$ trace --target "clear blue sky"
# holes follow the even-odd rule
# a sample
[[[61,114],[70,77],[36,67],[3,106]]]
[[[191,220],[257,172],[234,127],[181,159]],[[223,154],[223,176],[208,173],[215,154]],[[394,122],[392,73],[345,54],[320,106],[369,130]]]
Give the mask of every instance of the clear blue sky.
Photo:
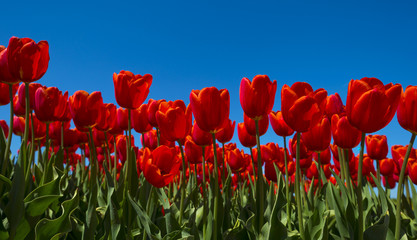
[[[345,103],[349,80],[365,77],[377,77],[385,83],[401,83],[405,89],[406,85],[417,84],[417,5],[415,1],[325,1],[249,1],[166,1],[96,2],[68,1],[64,4],[59,1],[4,1],[2,5],[0,35],[0,44],[7,46],[10,36],[29,37],[36,41],[47,40],[50,45],[50,63],[48,71],[39,83],[49,86],[55,86],[71,95],[77,90],[101,91],[105,102],[115,103],[112,74],[121,70],[129,70],[136,74],[151,73],[154,78],[150,91],[149,98],[170,100],[181,99],[188,103],[191,90],[212,86],[229,89],[231,100],[230,118],[239,122],[243,121],[242,111],[239,100],[239,85],[243,77],[253,78],[256,74],[265,74],[279,82],[274,109],[280,109],[281,85],[302,81],[310,82],[314,89],[323,87],[331,94],[338,92]],[[377,133],[388,135],[388,144],[407,144],[411,135],[399,126],[395,117],[388,127]],[[262,143],[275,141],[282,145],[282,140],[276,136],[270,127],[268,133],[260,139]],[[8,106],[0,107],[0,119],[8,119]],[[237,133],[233,141],[238,142]]]

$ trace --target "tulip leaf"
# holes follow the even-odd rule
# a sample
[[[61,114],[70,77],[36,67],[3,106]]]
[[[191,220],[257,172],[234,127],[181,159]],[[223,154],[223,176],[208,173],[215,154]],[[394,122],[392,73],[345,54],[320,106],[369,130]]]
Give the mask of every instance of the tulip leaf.
[[[8,178],[3,175],[0,174],[0,181],[1,181],[6,184],[5,186],[9,189],[10,189],[12,185],[12,181]]]
[[[160,231],[154,223],[153,225],[153,223],[142,207],[131,198],[130,194],[127,194],[128,199],[130,203],[137,215],[137,217],[141,225],[142,225],[148,236],[153,236],[158,238],[158,239],[162,238],[160,236]]]
[[[43,219],[39,221],[35,228],[36,240],[49,239],[57,239],[65,235],[72,230],[70,218],[72,213],[78,208],[79,200],[79,196],[76,191],[72,199],[65,201],[61,204],[62,212],[61,216],[57,218],[52,220],[48,219]]]
[[[43,195],[25,203],[26,207],[26,212],[28,215],[33,217],[38,216],[45,212],[45,211],[50,205],[61,197],[61,195]]]

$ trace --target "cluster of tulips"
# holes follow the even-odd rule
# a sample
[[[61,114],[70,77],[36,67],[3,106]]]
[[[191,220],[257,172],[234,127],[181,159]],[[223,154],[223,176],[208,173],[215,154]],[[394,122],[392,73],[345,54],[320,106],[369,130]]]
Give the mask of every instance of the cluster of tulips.
[[[229,119],[230,99],[228,90],[210,87],[190,92],[188,107],[183,100],[172,101],[147,99],[153,79],[151,74],[139,75],[123,70],[113,76],[116,101],[119,107],[112,103],[104,103],[100,92],[88,93],[79,89],[71,96],[55,87],[47,87],[35,82],[46,73],[49,61],[49,44],[45,41],[36,42],[28,38],[11,37],[7,48],[0,45],[0,105],[10,105],[10,122],[1,120],[0,151],[1,237],[13,239],[81,238],[120,239],[176,239],[181,238],[214,239],[226,238],[263,239],[294,238],[308,239],[349,238],[361,239],[376,232],[398,239],[404,235],[417,237],[417,231],[403,224],[417,225],[415,218],[417,203],[412,199],[409,187],[415,195],[413,183],[417,185],[417,151],[412,148],[417,131],[417,86],[408,86],[404,91],[400,84],[384,84],[376,78],[365,78],[350,81],[345,106],[337,93],[329,96],[325,89],[314,90],[307,82],[296,82],[292,86],[284,85],[281,91],[281,111],[273,111],[277,82],[264,75],[257,75],[251,80],[243,78],[240,85],[240,102],[244,112],[243,122],[237,124],[237,132],[240,143],[248,149],[240,149],[231,142],[237,123]],[[385,127],[396,114],[400,125],[412,135],[408,146],[395,145],[391,147],[392,158],[387,157],[389,148],[386,135],[368,135]],[[276,135],[283,137],[282,147],[273,142],[261,145],[260,137],[267,132],[270,123]],[[21,146],[18,153],[11,153],[10,148],[13,134],[21,137]],[[132,129],[141,135],[141,148],[135,145]],[[397,200],[390,199],[389,191],[398,185]],[[378,196],[365,197],[374,186],[378,188]],[[360,144],[361,151],[356,157],[352,150]],[[348,211],[355,212],[354,219],[348,219]],[[404,184],[407,191],[403,199]]]

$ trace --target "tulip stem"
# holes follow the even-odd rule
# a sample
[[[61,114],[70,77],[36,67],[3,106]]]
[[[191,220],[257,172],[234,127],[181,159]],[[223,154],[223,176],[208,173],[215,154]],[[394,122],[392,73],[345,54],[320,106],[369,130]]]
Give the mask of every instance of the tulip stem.
[[[186,169],[185,158],[182,146],[181,140],[178,140],[177,142],[179,146],[181,154],[182,160],[182,175],[181,190],[181,194],[180,211],[179,224],[182,225],[182,221],[184,212],[184,208],[186,191]]]
[[[206,210],[207,212],[206,201],[207,203],[206,194],[206,181],[205,162],[205,146],[202,146],[202,164],[203,178],[202,182],[203,194],[203,216],[207,216]],[[203,218],[203,239],[206,239],[206,225],[207,221],[205,220],[208,218],[204,217]]]
[[[380,166],[380,160],[376,160],[377,174],[377,179],[378,183],[381,183],[381,179]],[[378,194],[379,196],[379,191]]]
[[[45,150],[45,157],[46,158],[42,159],[43,166],[44,165],[45,167],[49,159],[49,127],[50,123],[48,123],[50,122],[46,123],[46,133]],[[40,150],[40,144],[39,146],[39,152]]]
[[[320,193],[322,184],[321,179],[321,169],[322,171],[321,164],[321,158],[320,154],[322,153],[319,152],[317,153],[318,157],[317,161],[318,165],[317,164],[318,172],[318,184],[317,193],[317,197]]]
[[[60,135],[61,141],[61,149],[64,149],[64,122],[61,122],[61,137]]]
[[[161,146],[160,145],[160,132],[158,127],[156,127],[157,141],[157,147]]]
[[[362,177],[363,159],[364,149],[365,139],[366,133],[362,132],[361,142],[361,146],[359,158],[358,167],[358,171],[357,175],[358,175],[357,179],[358,185],[356,191],[357,191],[358,211],[359,214],[358,219],[358,238],[359,240],[363,240],[363,231],[364,227],[363,212],[362,190]]]
[[[2,165],[1,174],[4,175],[4,172],[6,167],[5,162],[6,164],[8,160],[9,162],[9,155],[12,137],[13,125],[14,110],[13,105],[13,85],[11,84],[9,84],[9,88],[10,106],[10,111],[9,130],[5,151],[5,155],[4,156]]]
[[[292,222],[291,219],[291,198],[290,194],[289,177],[287,158],[286,138],[285,136],[283,137],[284,143],[284,154],[285,172],[286,192],[286,196],[287,204],[286,208],[287,214],[287,223],[289,231],[292,231],[291,222]]]
[[[116,137],[116,135],[113,135],[114,145],[114,161],[113,172],[114,184],[116,190],[117,188],[117,161],[118,163],[117,154]]]
[[[298,222],[300,235],[303,240],[305,239],[304,233],[303,222],[302,207],[301,203],[300,184],[300,134],[298,131],[296,134],[297,138],[296,149],[296,170],[295,183],[296,199],[298,218]]]
[[[405,154],[400,174],[399,179],[397,193],[397,201],[396,218],[395,239],[395,240],[399,240],[400,239],[401,229],[401,203],[403,192],[403,185],[405,176],[405,172],[407,167],[408,160],[417,134],[413,133],[409,143],[406,154]]]
[[[214,162],[214,184],[213,184],[215,188],[214,203],[214,211],[213,226],[213,230],[214,236],[213,234],[214,239],[218,239],[218,232],[219,208],[219,193],[218,174],[218,170],[217,153],[217,149],[216,142],[215,133],[212,133],[213,148]]]
[[[225,145],[226,144],[222,143],[222,165],[223,163],[222,167],[223,165],[222,170],[222,184],[226,183],[225,182],[226,177],[225,176],[226,170],[227,168],[225,162]]]
[[[258,227],[258,233],[260,233],[262,228],[264,224],[264,182],[262,170],[262,162],[260,144],[259,123],[259,119],[255,119],[256,132],[257,152],[257,168],[258,166],[257,173],[257,187],[256,192],[257,210],[257,214],[259,218]]]

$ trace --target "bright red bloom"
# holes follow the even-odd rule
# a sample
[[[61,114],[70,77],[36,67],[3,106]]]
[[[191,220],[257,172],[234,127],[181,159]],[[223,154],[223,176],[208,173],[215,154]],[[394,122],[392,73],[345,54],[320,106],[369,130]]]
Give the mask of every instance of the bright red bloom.
[[[106,103],[108,104],[103,104],[101,108],[100,109],[100,117],[95,128],[101,131],[107,132],[108,131],[112,130],[116,124],[117,118],[117,112],[116,114],[117,109],[115,105],[111,103]]]
[[[250,148],[255,146],[256,144],[256,137],[253,136],[248,133],[244,125],[244,123],[239,123],[237,128],[238,132],[238,136],[239,140],[243,146]]]
[[[6,105],[10,103],[9,86],[8,84],[0,82],[0,106]],[[12,88],[13,90],[13,97],[16,92],[18,88],[18,84],[14,84]]]
[[[236,126],[236,121],[233,121],[233,122],[229,119],[226,124],[222,130],[216,133],[216,139],[221,143],[225,143],[231,141],[232,137],[233,138],[235,126]]]
[[[381,160],[387,157],[388,151],[387,137],[384,135],[367,135],[366,138],[366,148],[368,156],[373,159],[377,160]]]
[[[320,161],[322,165],[330,164],[331,158],[331,153],[330,146],[328,147],[324,151],[320,152]],[[313,158],[318,162],[318,155],[315,151],[313,154]]]
[[[139,108],[132,110],[131,115],[132,126],[135,131],[139,133],[144,133],[150,131],[152,128],[153,127],[149,124],[147,114],[148,105],[146,104],[142,104]]]
[[[333,94],[335,95],[331,95],[327,96],[327,101],[325,110],[325,114],[330,118],[335,114],[340,114],[344,112],[345,110],[345,108],[341,99],[338,93]]]
[[[397,109],[401,96],[402,88],[400,84],[396,84],[394,85],[391,83],[384,86],[382,82],[376,78],[366,78],[366,77],[359,80],[351,80],[348,89],[346,109],[347,116],[351,125],[362,131],[360,132],[369,133],[375,132],[386,126],[392,119]]]
[[[149,89],[152,83],[152,75],[146,74],[143,76],[139,75],[135,75],[131,72],[122,70],[119,74],[113,73],[113,80],[115,91],[115,95],[117,103],[123,108],[134,109],[138,108],[145,100],[149,93]]]
[[[395,168],[395,164],[393,160],[394,159],[387,158],[379,161],[378,162],[380,165],[380,173],[385,176],[391,176],[394,172]]]
[[[37,116],[40,121],[45,122],[51,122],[60,120],[65,113],[65,111],[67,106],[68,92],[65,92],[63,96],[62,92],[58,88],[54,87],[44,88],[41,87],[36,90],[35,95],[35,104],[34,109]]]
[[[144,134],[145,143],[144,141],[143,143],[143,138],[141,138],[142,146],[144,146],[152,150],[158,147],[157,144],[157,139],[156,130],[154,129]],[[173,142],[166,140],[161,134],[160,139],[160,145],[165,145],[169,147],[173,147],[175,146],[175,142]]]
[[[275,161],[265,162],[265,177],[270,181],[277,182],[277,173],[275,169],[275,167],[276,165],[278,170],[279,170],[277,164],[279,164]]]
[[[19,97],[18,95],[15,95],[13,99],[13,103],[14,113],[16,116],[21,116],[21,117],[25,116],[25,107],[20,104]]]
[[[281,94],[282,115],[286,123],[294,130],[298,132],[304,132],[309,131],[307,130],[318,123],[322,117],[327,100],[327,91],[323,89],[318,89],[314,92],[312,88],[308,83],[304,82],[296,82],[290,87],[285,84],[282,89]]]
[[[29,94],[30,108],[32,111],[35,107],[35,94],[38,88],[47,88],[38,83],[30,83],[29,86]],[[17,92],[19,97],[18,96],[19,104],[24,108],[26,108],[26,102],[25,84],[21,84],[19,87]]]
[[[25,128],[25,119],[22,117],[14,116],[13,121],[13,128],[12,130],[15,135],[19,136],[23,136]]]
[[[212,143],[212,135],[208,132],[201,130],[195,120],[191,130],[191,135],[194,142],[196,144],[200,146],[204,146],[211,145]]]
[[[261,145],[261,157],[263,162],[278,161],[280,160],[281,155],[278,144],[276,144],[271,142],[264,145]],[[254,156],[256,156],[255,154]]]
[[[277,112],[272,111],[271,112],[269,115],[269,119],[272,127],[275,133],[279,136],[284,136],[282,137],[291,136],[294,132],[294,130],[289,127],[284,120],[282,116],[282,112],[280,111],[275,111]]]
[[[208,132],[212,132],[216,133],[223,129],[229,119],[230,103],[230,98],[229,93],[227,89],[223,89],[219,90],[214,87],[207,87],[201,90],[192,90],[190,97],[190,103],[191,107],[195,120],[200,128],[204,131]]]
[[[417,116],[416,112],[417,108],[417,86],[408,86],[405,91],[401,95],[400,102],[398,106],[397,114],[397,118],[400,125],[405,129],[415,134],[417,134]]]
[[[162,188],[172,182],[174,177],[178,174],[180,166],[180,160],[176,153],[175,148],[170,148],[166,146],[161,146],[153,150],[151,154],[149,149],[145,148],[143,155],[142,169],[146,180],[154,186],[158,188]]]
[[[396,175],[392,175],[390,176],[383,176],[383,182],[384,186],[390,188],[388,189],[392,189],[395,188],[396,184],[397,181],[396,181],[394,177]]]
[[[11,74],[9,70],[8,64],[7,53],[7,48],[3,47],[5,46],[0,45],[0,82],[10,84],[15,84],[19,82],[19,79],[14,78]]]
[[[312,155],[312,151],[309,150],[305,144],[302,137],[301,139],[300,137],[300,159],[308,158],[308,157]],[[292,139],[289,140],[289,147],[291,154],[294,159],[296,158],[296,153],[297,137],[295,134]]]
[[[247,116],[253,119],[262,117],[270,113],[272,110],[274,103],[277,86],[277,82],[275,79],[272,83],[267,75],[256,75],[251,82],[248,78],[243,78],[240,85],[240,93],[239,91],[240,98],[240,102],[243,110]]]
[[[256,136],[256,125],[255,120],[254,120],[250,118],[244,113],[244,124],[247,131],[250,135],[255,136]],[[259,136],[260,136],[264,135],[267,131],[269,124],[269,120],[268,115],[264,115],[263,117],[258,120],[259,130]]]
[[[231,170],[235,173],[241,172],[245,170],[248,164],[248,162],[244,159],[246,159],[243,150],[235,149],[228,151],[226,157],[228,164]]]
[[[171,141],[175,141],[184,139],[189,133],[191,129],[192,113],[189,105],[187,108],[182,100],[177,100],[174,102],[170,101],[161,103],[159,109],[156,113],[156,117],[159,128],[161,133],[167,140]]]
[[[331,128],[329,119],[327,117],[323,117],[320,121],[306,132],[303,132],[301,136],[303,140],[304,143],[308,149],[312,151],[319,152],[326,150],[329,147],[331,139]]]
[[[361,132],[350,124],[348,120],[347,116],[340,116],[336,114],[335,113],[332,117],[331,122],[331,128],[333,136],[334,141],[334,145],[335,144],[340,147],[346,149],[350,149],[355,147],[360,143],[361,139]]]
[[[166,102],[166,100],[162,99],[161,100],[157,100],[149,99],[148,104],[147,115],[148,113],[148,120],[149,122],[152,126],[157,128],[158,126],[156,119],[156,113],[159,109],[159,105],[163,102]]]
[[[49,46],[47,41],[41,41],[37,43],[31,39],[27,38],[22,38],[12,37],[9,41],[7,52],[8,65],[10,73],[13,77],[27,83],[35,81],[40,79],[45,73],[48,67],[49,59]]]
[[[100,92],[94,92],[90,94],[82,90],[77,91],[71,96],[69,98],[70,111],[75,125],[79,126],[83,128],[91,128],[95,126],[100,119],[100,109],[103,104],[103,100]]]
[[[124,164],[127,159],[127,139],[128,137],[124,135],[120,135],[116,137],[116,142],[117,156],[121,163]],[[131,146],[134,147],[134,137],[132,134],[131,139]]]
[[[417,163],[412,164],[409,168],[409,176],[413,183],[416,184],[417,184]]]
[[[6,138],[8,137],[9,132],[9,128],[5,120],[0,120],[0,127],[1,127]]]
[[[128,109],[125,109],[121,107],[117,109],[117,121],[119,128],[123,130],[123,131],[127,131],[128,129]]]
[[[184,147],[185,154],[188,161],[193,164],[197,164],[202,162],[202,146],[197,145],[193,140],[191,136],[187,136],[186,139]],[[208,149],[207,147],[203,147],[205,148],[205,154],[207,157],[208,153]]]

